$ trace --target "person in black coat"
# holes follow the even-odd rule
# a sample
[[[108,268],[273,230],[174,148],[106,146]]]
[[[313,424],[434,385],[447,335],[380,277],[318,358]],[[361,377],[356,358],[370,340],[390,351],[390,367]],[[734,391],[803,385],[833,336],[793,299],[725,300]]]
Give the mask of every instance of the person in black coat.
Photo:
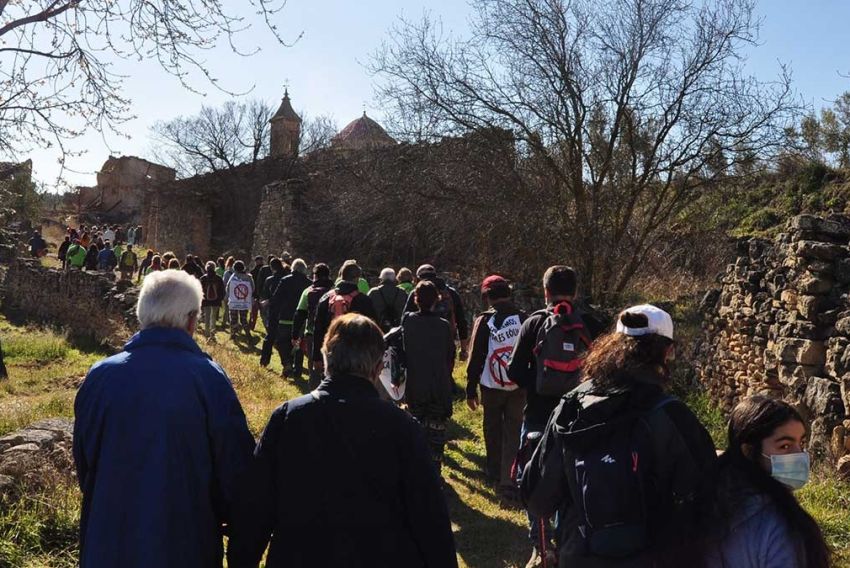
[[[256,568],[270,539],[266,567],[299,568],[333,566],[339,568],[457,568],[457,561],[449,517],[439,478],[433,469],[421,427],[394,404],[378,399],[384,342],[378,325],[359,314],[348,314],[335,319],[327,333],[323,348],[328,375],[316,391],[283,404],[274,412],[259,441],[249,473],[237,494],[230,529],[228,564],[231,568]]]
[[[343,267],[342,278],[344,279],[321,299],[316,309],[314,324],[313,350],[312,354],[314,369],[321,374],[324,370],[323,363],[322,346],[324,342],[325,335],[338,311],[342,313],[352,312],[364,315],[377,323],[377,318],[373,304],[368,295],[360,293],[358,289],[358,282],[362,274],[361,268],[355,263],[351,263]]]
[[[301,377],[303,365],[303,355],[299,350],[297,359],[293,353],[292,340],[293,319],[298,303],[303,292],[312,283],[306,275],[307,267],[304,261],[297,258],[292,265],[292,273],[282,278],[276,287],[269,300],[269,329],[263,344],[260,365],[266,365],[270,362],[272,346],[276,348],[279,354],[283,368],[283,375],[291,376],[296,379]]]
[[[406,314],[401,323],[404,336],[404,349],[407,372],[405,396],[410,412],[425,430],[436,470],[440,472],[446,439],[446,425],[452,413],[453,389],[452,373],[455,354],[454,340],[449,323],[432,310],[440,295],[436,285],[428,281],[420,281],[412,295],[418,308],[417,312]]]

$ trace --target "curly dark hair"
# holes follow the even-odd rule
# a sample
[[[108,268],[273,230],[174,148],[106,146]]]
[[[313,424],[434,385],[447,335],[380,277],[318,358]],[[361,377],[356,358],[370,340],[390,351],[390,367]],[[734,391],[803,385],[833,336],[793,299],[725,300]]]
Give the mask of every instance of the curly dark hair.
[[[665,360],[668,349],[674,342],[668,338],[657,334],[650,334],[639,336],[629,336],[622,333],[612,332],[596,340],[583,366],[585,380],[593,380],[596,385],[602,388],[624,386],[630,381],[634,371],[655,371],[663,382],[669,378],[669,371]],[[644,315],[625,311],[620,316],[620,321],[627,327],[634,329],[648,326],[648,318]]]

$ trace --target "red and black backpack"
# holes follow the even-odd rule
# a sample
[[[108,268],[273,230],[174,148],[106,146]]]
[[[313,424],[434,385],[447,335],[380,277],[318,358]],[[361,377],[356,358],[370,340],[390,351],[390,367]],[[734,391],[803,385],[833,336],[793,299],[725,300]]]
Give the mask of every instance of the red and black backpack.
[[[561,396],[578,386],[582,365],[589,351],[591,342],[583,321],[570,302],[563,301],[545,311],[546,318],[538,334],[538,339],[534,351],[536,362],[536,387],[538,394],[546,396]]]

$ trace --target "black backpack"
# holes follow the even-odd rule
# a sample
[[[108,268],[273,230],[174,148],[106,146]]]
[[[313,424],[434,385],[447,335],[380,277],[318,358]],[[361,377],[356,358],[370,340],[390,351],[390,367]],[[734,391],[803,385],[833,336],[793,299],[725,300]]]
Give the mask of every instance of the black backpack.
[[[570,391],[578,385],[583,362],[589,350],[591,342],[581,318],[575,311],[571,303],[564,301],[545,312],[547,316],[538,334],[538,341],[534,349],[536,361],[536,389],[539,395],[560,397]]]
[[[388,331],[399,325],[401,313],[400,315],[394,306],[399,294],[404,292],[397,287],[393,286],[395,293],[392,299],[392,302],[388,302],[386,297],[384,294],[384,287],[379,288],[379,294],[384,303],[384,308],[379,318],[380,319],[379,324],[382,329]]]
[[[584,423],[581,411],[575,412],[568,427],[569,431],[593,429],[593,433],[581,445],[564,448],[563,462],[572,503],[577,507],[578,531],[584,542],[586,554],[605,558],[623,558],[634,557],[649,549],[652,543],[652,520],[648,513],[647,504],[653,497],[648,476],[655,458],[651,446],[651,432],[647,417],[675,399],[661,393],[653,406],[622,411],[615,414],[616,418],[603,424]]]

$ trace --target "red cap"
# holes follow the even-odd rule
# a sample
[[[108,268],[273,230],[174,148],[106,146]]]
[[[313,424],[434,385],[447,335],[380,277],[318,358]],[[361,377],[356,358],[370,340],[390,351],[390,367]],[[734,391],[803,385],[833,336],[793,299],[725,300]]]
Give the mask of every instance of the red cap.
[[[498,275],[492,275],[487,277],[482,281],[481,288],[481,292],[485,293],[495,288],[500,287],[508,287],[508,282],[502,277]]]

